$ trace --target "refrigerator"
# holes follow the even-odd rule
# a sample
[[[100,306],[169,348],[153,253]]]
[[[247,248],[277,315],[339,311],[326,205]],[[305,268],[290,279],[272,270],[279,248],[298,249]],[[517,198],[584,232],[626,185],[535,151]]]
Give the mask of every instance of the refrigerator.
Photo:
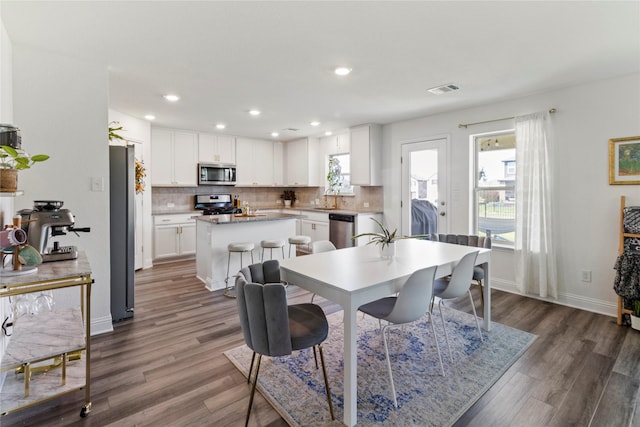
[[[112,321],[116,322],[133,317],[134,309],[134,298],[135,240],[135,158],[133,146],[109,146],[110,173],[109,177],[110,187],[110,256],[111,264],[110,268],[111,276],[111,311]]]

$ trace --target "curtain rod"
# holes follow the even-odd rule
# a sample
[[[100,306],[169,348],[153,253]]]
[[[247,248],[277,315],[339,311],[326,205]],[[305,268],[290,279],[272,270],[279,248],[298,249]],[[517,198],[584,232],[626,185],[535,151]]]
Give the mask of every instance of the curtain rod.
[[[470,126],[481,124],[489,123],[506,120],[513,119],[516,117],[504,117],[506,118],[502,118],[496,119],[483,121],[471,123],[463,124],[459,124],[458,127],[461,128],[466,128]],[[552,114],[554,113],[558,110],[556,108],[552,108],[548,110],[550,111],[548,112]]]

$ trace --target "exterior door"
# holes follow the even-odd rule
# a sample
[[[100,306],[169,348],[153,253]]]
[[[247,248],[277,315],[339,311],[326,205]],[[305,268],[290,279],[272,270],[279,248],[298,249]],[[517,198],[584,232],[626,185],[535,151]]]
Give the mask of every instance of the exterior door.
[[[402,235],[411,235],[437,233],[446,233],[448,228],[447,205],[447,178],[446,174],[447,150],[448,138],[438,138],[438,139],[418,141],[402,144]]]

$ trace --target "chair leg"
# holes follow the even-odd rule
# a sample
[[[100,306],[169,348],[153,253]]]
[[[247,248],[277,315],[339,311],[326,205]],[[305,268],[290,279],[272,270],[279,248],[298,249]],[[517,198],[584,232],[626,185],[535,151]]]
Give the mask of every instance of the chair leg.
[[[481,342],[483,342],[483,338],[482,333],[480,328],[479,323],[474,304],[473,300],[470,289],[468,292],[471,304],[474,317],[478,331],[480,338]]]
[[[257,363],[255,376],[250,397],[250,399],[245,423],[245,427],[247,427],[249,422],[250,414],[255,393],[258,377],[261,360],[262,355],[260,354],[259,353]]]
[[[331,420],[335,420],[333,409],[331,396],[329,383],[327,374],[326,369],[323,352],[321,344],[318,344],[318,350],[319,350],[325,385],[328,402],[330,412]]]
[[[481,306],[484,311],[484,296],[482,280],[480,278],[477,282],[480,288],[481,302]]]
[[[440,363],[442,376],[446,376],[445,375],[442,358],[439,345],[437,338],[432,316],[431,313],[427,313],[429,317],[429,321],[431,325],[432,332],[434,337],[434,340],[436,347]]]
[[[386,359],[389,376],[394,403],[395,408],[398,408],[396,393],[394,384],[393,379],[390,360],[386,335],[387,330],[389,325],[385,325],[385,327],[381,329],[381,332],[384,344]]]
[[[252,372],[256,354],[254,351],[252,357],[251,361],[250,368],[248,375],[247,380],[248,385],[250,383],[251,375]]]
[[[313,352],[315,364],[316,369],[318,369],[319,365],[318,367],[318,361],[317,357],[316,350],[315,346],[311,347],[313,348]]]
[[[310,303],[313,303],[314,298],[316,294],[314,293],[313,292]]]
[[[285,257],[284,246],[281,247],[282,254],[282,258],[284,261]]]
[[[443,300],[440,300],[439,305],[439,309],[442,322],[445,335],[445,337],[449,353],[452,361],[453,361],[452,351],[451,350],[447,331],[443,314],[442,310]]]

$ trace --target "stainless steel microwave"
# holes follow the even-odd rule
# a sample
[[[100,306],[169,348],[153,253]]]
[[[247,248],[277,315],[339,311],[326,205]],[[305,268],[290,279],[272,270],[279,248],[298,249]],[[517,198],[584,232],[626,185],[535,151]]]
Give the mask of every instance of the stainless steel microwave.
[[[236,185],[236,166],[229,164],[212,164],[200,163],[198,166],[198,181],[199,185]]]

